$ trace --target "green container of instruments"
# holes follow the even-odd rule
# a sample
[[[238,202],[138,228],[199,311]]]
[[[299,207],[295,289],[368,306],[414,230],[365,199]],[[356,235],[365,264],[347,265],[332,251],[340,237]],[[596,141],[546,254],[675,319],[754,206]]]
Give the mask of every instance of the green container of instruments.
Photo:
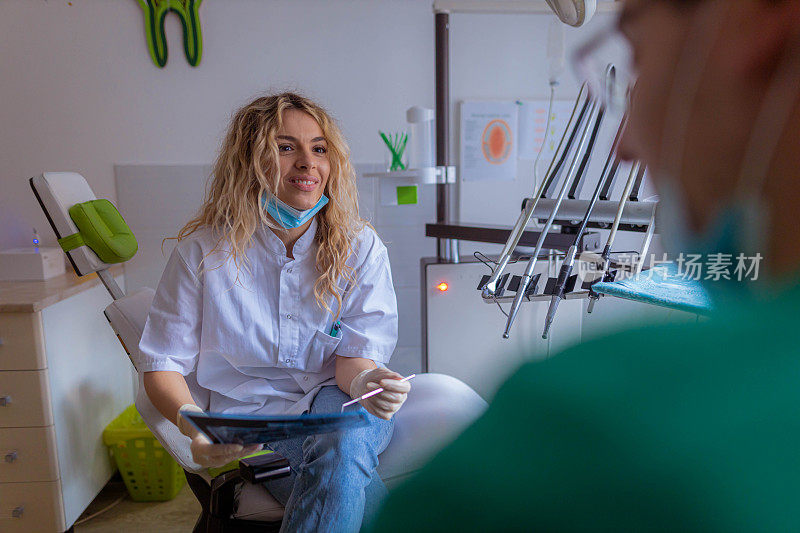
[[[108,448],[120,472],[132,500],[137,501],[166,501],[175,497],[186,481],[182,467],[177,463],[161,445],[146,426],[133,404],[127,408],[106,427],[103,433],[103,441]]]

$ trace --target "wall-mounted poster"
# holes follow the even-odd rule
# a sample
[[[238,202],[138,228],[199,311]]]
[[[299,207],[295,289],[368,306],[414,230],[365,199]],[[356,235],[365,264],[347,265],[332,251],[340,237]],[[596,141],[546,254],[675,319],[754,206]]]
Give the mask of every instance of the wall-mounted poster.
[[[460,153],[460,176],[465,181],[512,181],[516,178],[518,145],[518,105],[513,102],[461,102]]]

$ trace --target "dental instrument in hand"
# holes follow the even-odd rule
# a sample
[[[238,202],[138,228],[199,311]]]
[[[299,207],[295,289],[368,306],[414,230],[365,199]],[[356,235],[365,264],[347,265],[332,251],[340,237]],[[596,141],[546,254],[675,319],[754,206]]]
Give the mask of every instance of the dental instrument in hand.
[[[347,407],[360,401],[371,397],[380,393],[385,390],[382,388],[378,388],[343,404],[342,406],[342,410]],[[417,376],[415,374],[411,374],[397,381],[405,382],[410,380]]]
[[[578,178],[577,173],[582,161],[582,154],[588,153],[589,147],[590,130],[596,131],[603,119],[603,111],[590,95],[589,98],[592,102],[586,122],[581,126],[581,137],[568,172],[554,205],[552,212],[541,230],[535,249],[523,275],[511,307],[503,335],[505,339],[509,339],[509,333],[533,277],[533,272],[547,236],[552,226],[557,213],[571,183]],[[594,128],[590,127],[594,124]]]
[[[531,218],[539,199],[546,196],[546,192],[551,183],[555,182],[574,143],[579,127],[585,116],[591,102],[587,97],[581,108],[581,102],[587,92],[587,85],[584,83],[577,98],[569,121],[560,141],[544,179],[532,198],[526,198],[523,203],[522,210],[514,227],[501,253],[496,266],[483,288],[483,298],[492,298],[496,293],[498,281],[502,276],[507,265],[521,237]],[[581,109],[576,121],[576,112]],[[569,140],[564,143],[569,134]]]
[[[628,198],[636,178],[639,172],[640,163],[636,161],[630,171],[629,176],[622,194],[612,226],[605,246],[601,256],[603,262],[601,270],[596,280],[603,282],[613,280],[607,278],[610,267],[610,260],[611,250],[616,237],[623,213],[624,209],[627,204]],[[595,304],[598,300],[601,294],[592,291],[590,287],[589,302],[587,312],[592,313]]]

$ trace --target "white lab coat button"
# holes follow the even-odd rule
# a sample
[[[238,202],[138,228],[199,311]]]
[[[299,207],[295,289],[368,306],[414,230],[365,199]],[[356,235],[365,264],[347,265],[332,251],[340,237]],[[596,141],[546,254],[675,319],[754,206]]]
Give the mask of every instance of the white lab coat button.
[[[303,380],[306,381],[308,381],[309,377],[308,379],[308,376],[303,376]]]
[[[288,268],[286,272],[288,273],[292,273],[292,268]]]
[[[293,318],[291,314],[287,314],[286,317],[287,319],[291,320]]]

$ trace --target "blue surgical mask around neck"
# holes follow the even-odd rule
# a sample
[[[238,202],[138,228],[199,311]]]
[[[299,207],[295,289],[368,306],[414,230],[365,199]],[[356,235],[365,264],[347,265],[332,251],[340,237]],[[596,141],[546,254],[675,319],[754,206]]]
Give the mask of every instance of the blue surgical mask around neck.
[[[299,210],[285,203],[276,196],[266,192],[261,198],[262,207],[267,210],[268,214],[282,227],[286,229],[292,229],[301,226],[313,218],[329,201],[325,195],[322,195],[317,203],[311,208],[307,210]]]
[[[691,256],[700,256],[705,266],[716,259],[730,261],[732,273],[740,260],[753,261],[766,255],[767,237],[766,233],[769,222],[769,213],[761,199],[754,196],[737,196],[725,202],[714,217],[699,231],[690,229],[686,203],[676,179],[663,177],[659,186],[659,223],[663,229],[662,240],[665,250],[670,253],[672,260],[678,260],[682,253],[684,260],[689,260]],[[709,280],[704,277],[701,281],[711,297],[716,301],[739,298],[747,294],[751,294],[762,286],[758,279],[740,280],[733,274],[730,279]]]

